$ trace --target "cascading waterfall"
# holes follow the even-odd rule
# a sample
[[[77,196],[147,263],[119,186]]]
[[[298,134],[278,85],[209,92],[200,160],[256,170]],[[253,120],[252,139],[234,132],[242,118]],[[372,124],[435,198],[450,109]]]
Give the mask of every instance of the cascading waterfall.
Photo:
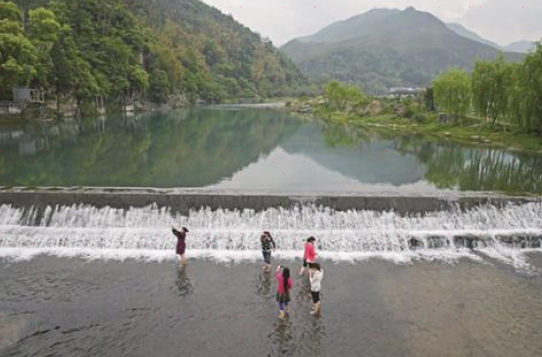
[[[0,257],[6,259],[26,259],[36,255],[51,254],[62,256],[83,256],[89,258],[113,258],[122,259],[131,257],[159,260],[174,258],[175,237],[171,233],[171,225],[190,227],[188,240],[189,256],[234,260],[260,258],[259,234],[265,229],[271,231],[278,246],[277,256],[290,259],[301,256],[304,240],[312,235],[318,238],[317,248],[322,258],[343,261],[352,261],[377,257],[403,263],[418,259],[453,261],[463,257],[479,260],[489,257],[519,267],[528,266],[524,252],[539,251],[542,237],[542,202],[501,207],[482,206],[465,211],[459,209],[406,216],[391,212],[361,211],[335,211],[331,209],[306,206],[289,209],[269,209],[259,212],[249,210],[235,211],[202,209],[192,211],[187,217],[175,214],[168,209],[154,206],[127,209],[99,208],[87,205],[61,206],[49,206],[44,209],[31,208],[15,208],[9,205],[0,205]]]

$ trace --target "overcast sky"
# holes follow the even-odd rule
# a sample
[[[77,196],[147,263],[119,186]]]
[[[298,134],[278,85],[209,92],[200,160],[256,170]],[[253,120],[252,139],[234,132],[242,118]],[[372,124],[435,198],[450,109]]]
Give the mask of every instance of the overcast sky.
[[[202,0],[226,13],[230,14],[238,21],[264,36],[270,38],[274,44],[279,46],[296,37],[312,34],[326,25],[367,11],[373,8],[394,8],[403,9],[411,5],[419,10],[428,11],[448,22],[458,22],[482,36],[501,45],[521,40],[539,40],[542,36],[542,0]]]

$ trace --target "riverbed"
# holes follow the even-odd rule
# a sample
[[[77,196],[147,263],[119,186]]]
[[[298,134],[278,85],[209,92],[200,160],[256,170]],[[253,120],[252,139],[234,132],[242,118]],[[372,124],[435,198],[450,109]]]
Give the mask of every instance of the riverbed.
[[[318,319],[309,314],[311,303],[307,279],[294,276],[290,319],[279,321],[274,296],[276,287],[273,276],[263,273],[257,263],[218,264],[207,260],[191,259],[187,268],[181,268],[173,261],[162,263],[147,263],[130,259],[123,262],[69,258],[38,257],[30,261],[15,263],[0,262],[2,274],[0,294],[0,328],[3,332],[0,347],[2,356],[212,356],[467,356],[536,356],[542,354],[542,280],[540,274],[525,274],[498,263],[480,264],[466,260],[456,265],[429,263],[397,265],[377,260],[353,264],[323,262],[325,274],[322,291],[322,314]],[[542,255],[530,257],[537,268],[542,268]],[[298,260],[283,262],[296,271],[301,266]]]

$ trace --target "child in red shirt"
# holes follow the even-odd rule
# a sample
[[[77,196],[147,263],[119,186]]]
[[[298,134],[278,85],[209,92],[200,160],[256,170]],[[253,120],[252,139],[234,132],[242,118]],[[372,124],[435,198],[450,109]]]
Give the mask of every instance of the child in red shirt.
[[[309,267],[310,264],[314,263],[317,255],[315,250],[314,243],[316,240],[316,238],[312,236],[307,239],[307,241],[305,244],[303,261],[303,265],[301,268],[299,275],[302,276],[305,268]]]

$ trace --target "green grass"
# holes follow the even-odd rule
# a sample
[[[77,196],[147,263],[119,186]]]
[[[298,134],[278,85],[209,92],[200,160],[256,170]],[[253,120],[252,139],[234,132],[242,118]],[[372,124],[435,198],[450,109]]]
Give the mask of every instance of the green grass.
[[[527,133],[515,128],[506,130],[501,126],[492,127],[483,123],[476,118],[470,117],[463,120],[461,125],[453,123],[447,124],[439,123],[435,114],[427,114],[427,120],[420,122],[405,118],[399,118],[392,114],[382,114],[377,116],[367,117],[338,112],[331,113],[317,110],[317,116],[334,123],[374,128],[382,132],[394,132],[419,134],[459,142],[486,146],[499,147],[515,150],[537,152],[542,153],[542,137]]]

